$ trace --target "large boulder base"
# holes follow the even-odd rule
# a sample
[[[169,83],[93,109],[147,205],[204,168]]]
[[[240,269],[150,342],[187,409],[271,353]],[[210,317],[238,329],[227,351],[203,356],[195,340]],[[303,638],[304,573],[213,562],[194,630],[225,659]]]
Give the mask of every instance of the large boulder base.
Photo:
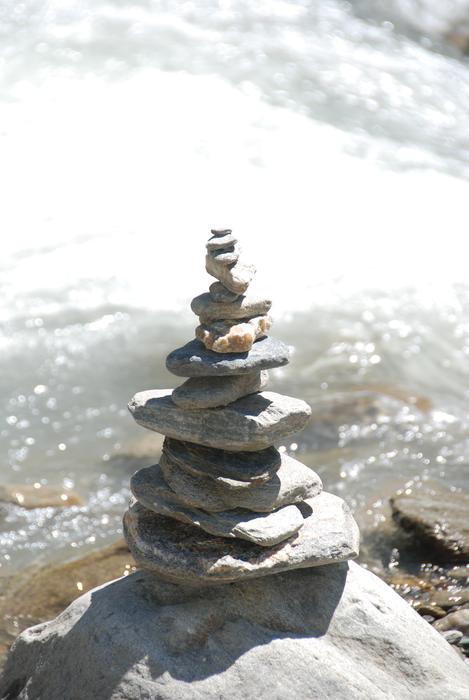
[[[289,572],[264,579],[197,590],[167,584],[141,571],[96,589],[79,598],[56,619],[24,631],[12,649],[0,689],[0,697],[21,700],[87,700],[100,697],[109,700],[138,700],[156,698],[165,700],[299,700],[317,698],[333,700],[442,700],[467,700],[469,687],[469,669],[445,640],[384,582],[352,562]]]

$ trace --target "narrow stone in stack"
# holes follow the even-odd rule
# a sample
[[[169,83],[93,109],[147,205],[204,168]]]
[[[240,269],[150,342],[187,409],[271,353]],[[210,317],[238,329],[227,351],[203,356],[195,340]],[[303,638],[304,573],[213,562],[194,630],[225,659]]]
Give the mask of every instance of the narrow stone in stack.
[[[309,406],[301,400],[266,391],[269,368],[280,367],[288,363],[288,347],[269,336],[271,300],[251,297],[246,293],[256,268],[243,262],[240,245],[230,229],[214,230],[207,244],[206,271],[217,279],[208,292],[194,298],[190,307],[199,318],[195,339],[168,355],[166,366],[174,374],[188,379],[173,391],[152,390],[138,393],[128,406],[137,424],[166,435],[160,464],[139,470],[131,479],[131,489],[135,500],[123,518],[125,535],[138,564],[171,581],[196,584],[233,581],[240,578],[261,576],[286,570],[342,561],[358,554],[358,529],[347,507],[340,498],[323,492],[320,477],[300,462],[278,451],[273,445],[304,428],[311,412]]]

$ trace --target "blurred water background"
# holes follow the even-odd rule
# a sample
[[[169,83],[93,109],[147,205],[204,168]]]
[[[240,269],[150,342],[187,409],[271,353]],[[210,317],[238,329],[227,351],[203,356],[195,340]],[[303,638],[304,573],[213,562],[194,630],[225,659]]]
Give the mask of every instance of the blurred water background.
[[[0,0],[0,226],[0,397],[1,483],[48,485],[79,492],[86,506],[26,510],[16,505],[2,505],[0,524],[0,575],[8,575],[33,562],[53,562],[117,538],[127,500],[129,471],[124,458],[144,435],[126,412],[126,403],[136,390],[176,385],[163,366],[167,352],[192,337],[196,319],[189,310],[190,299],[207,288],[209,279],[204,271],[204,246],[210,227],[231,226],[259,271],[258,286],[273,297],[274,333],[295,348],[290,366],[271,373],[272,387],[310,401],[314,414],[311,426],[284,446],[319,471],[328,489],[343,495],[355,511],[367,543],[390,522],[386,499],[395,491],[428,482],[451,490],[469,486],[469,309],[467,204],[469,200],[469,64],[464,52],[469,20],[469,0],[354,0],[218,0],[79,0]],[[395,551],[379,550],[385,566]]]

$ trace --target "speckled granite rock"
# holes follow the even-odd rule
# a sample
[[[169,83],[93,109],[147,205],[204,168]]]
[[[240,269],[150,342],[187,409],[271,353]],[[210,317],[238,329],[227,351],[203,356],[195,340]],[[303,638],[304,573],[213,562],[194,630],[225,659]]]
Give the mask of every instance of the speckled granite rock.
[[[158,465],[151,468],[151,478],[148,478],[148,471],[140,470],[131,478],[131,489],[134,496],[143,507],[151,511],[199,528],[213,535],[225,538],[238,538],[265,547],[270,547],[285,540],[298,531],[303,524],[303,518],[299,509],[294,505],[288,505],[269,513],[255,513],[249,510],[237,509],[224,511],[210,512],[185,504],[183,495],[176,494],[168,486]]]
[[[244,321],[215,321],[209,324],[204,324],[197,327],[195,332],[196,336],[205,346],[208,349],[218,353],[242,353],[251,350],[253,343],[258,339],[266,335],[271,326],[271,318],[268,316],[260,316]]]
[[[285,570],[337,563],[357,556],[359,544],[358,528],[345,502],[337,496],[324,492],[302,504],[304,523],[296,535],[274,547],[266,548],[236,539],[209,536],[201,533],[200,529],[181,524],[143,508],[137,503],[128,510],[124,517],[124,528],[126,539],[138,565],[149,570],[166,579],[187,584],[226,583],[248,578],[271,575]]]
[[[286,455],[282,455],[282,465],[276,474],[267,482],[247,488],[243,482],[241,488],[231,488],[216,479],[191,475],[178,466],[163,454],[160,461],[160,466],[166,481],[172,490],[182,497],[187,505],[213,512],[217,512],[237,508],[242,508],[259,512],[269,512],[284,506],[301,502],[319,494],[323,488],[318,474],[300,462]],[[139,478],[146,483],[150,483],[153,475],[153,466],[139,471]]]
[[[239,375],[270,368],[283,366],[289,362],[289,348],[283,343],[269,336],[256,342],[249,352],[237,354],[220,354],[207,350],[200,341],[194,340],[168,354],[166,362],[167,369],[177,376],[187,377]]]
[[[269,311],[272,305],[272,300],[252,298],[242,295],[238,297],[235,301],[221,302],[214,302],[211,293],[203,293],[194,298],[191,303],[191,309],[199,318],[201,323],[205,323],[219,320],[246,319],[266,315]]]
[[[467,700],[469,669],[449,645],[395,592],[370,572],[351,562],[329,566],[288,572],[262,579],[202,590],[168,584],[144,572],[138,572],[86,593],[54,620],[24,632],[14,646],[0,688],[0,697],[21,700],[206,700],[382,700]]]
[[[236,293],[243,294],[247,289],[257,269],[252,265],[246,264],[238,260],[235,265],[229,266],[223,264],[214,259],[211,255],[206,255],[206,271],[211,275],[217,279],[226,287],[231,291]]]
[[[263,390],[267,385],[269,372],[265,371],[235,376],[217,377],[194,377],[187,380],[181,385],[173,390],[172,397],[173,402],[182,409],[210,408],[224,406],[242,397]]]
[[[225,407],[187,411],[178,407],[171,399],[171,390],[156,390],[137,393],[129,404],[129,410],[138,424],[144,427],[177,439],[227,450],[255,451],[269,446],[302,429],[306,425],[312,410],[304,401],[272,392],[263,392],[243,397]]]
[[[235,452],[198,445],[169,438],[165,438],[163,446],[163,454],[189,474],[220,480],[225,485],[234,489],[247,488],[270,480],[280,468],[283,457],[279,451],[272,446],[254,453],[242,451]]]

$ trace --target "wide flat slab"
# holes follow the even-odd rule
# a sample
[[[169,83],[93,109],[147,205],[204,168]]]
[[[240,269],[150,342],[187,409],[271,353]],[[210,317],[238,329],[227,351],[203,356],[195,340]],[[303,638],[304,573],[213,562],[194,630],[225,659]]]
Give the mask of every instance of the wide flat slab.
[[[199,528],[212,535],[229,538],[239,538],[265,547],[269,547],[285,540],[301,528],[304,521],[300,510],[294,505],[287,505],[271,513],[257,513],[243,509],[237,509],[215,512],[208,512],[187,503],[186,499],[170,489],[165,480],[159,464],[137,472],[131,479],[131,491],[140,504],[151,511]]]
[[[256,451],[270,446],[303,429],[307,422],[311,413],[310,406],[301,400],[272,392],[261,392],[244,397],[224,407],[208,409],[183,410],[171,400],[172,390],[151,390],[137,393],[129,404],[129,410],[139,425],[176,439],[226,450]]]
[[[284,343],[269,336],[254,343],[250,351],[242,353],[217,353],[206,349],[200,340],[193,340],[181,347],[171,352],[166,359],[166,366],[168,370],[177,376],[188,377],[237,375],[286,365],[289,361],[289,348]]]
[[[305,502],[303,507],[304,525],[298,532],[287,540],[271,548],[266,548],[243,541],[211,536],[194,527],[188,526],[152,512],[136,504],[124,514],[124,533],[131,551],[139,566],[152,571],[170,581],[196,585],[208,583],[228,583],[239,580],[264,576],[292,569],[312,567],[341,562],[356,557],[359,550],[359,531],[351,512],[343,500],[327,492],[323,492],[318,496]]]

